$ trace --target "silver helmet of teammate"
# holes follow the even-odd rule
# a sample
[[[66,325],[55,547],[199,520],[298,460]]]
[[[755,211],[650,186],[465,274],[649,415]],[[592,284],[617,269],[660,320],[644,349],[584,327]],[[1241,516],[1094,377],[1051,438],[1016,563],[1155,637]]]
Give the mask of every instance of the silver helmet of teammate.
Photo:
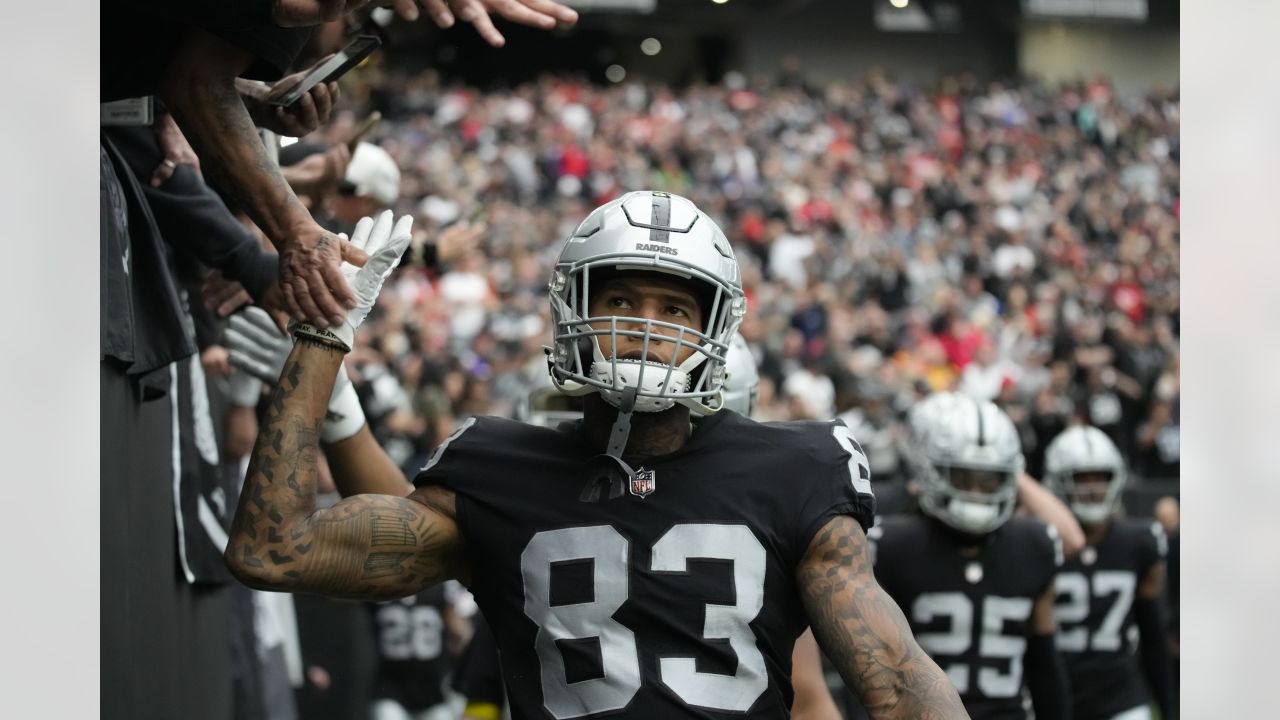
[[[755,409],[758,392],[759,377],[754,358],[745,338],[739,333],[735,332],[731,340],[726,363],[726,377],[723,388],[723,408],[731,410],[749,418]]]
[[[658,191],[633,191],[592,211],[565,242],[549,285],[554,338],[548,361],[552,381],[563,391],[574,396],[598,391],[609,404],[622,408],[625,391],[635,388],[635,412],[658,412],[680,403],[702,416],[719,410],[729,343],[747,309],[738,264],[727,238],[713,220],[685,198]],[[591,287],[622,271],[657,273],[686,282],[701,300],[704,327],[696,331],[674,323],[621,316],[590,317]],[[615,349],[621,336],[642,339],[641,359],[623,359],[602,353],[600,338],[608,335]],[[670,364],[647,360],[650,340],[658,335],[675,345]],[[675,361],[688,350],[693,351],[677,366]]]
[[[998,529],[1011,517],[1016,505],[1016,482],[1025,465],[1015,425],[1002,410],[989,401],[980,401],[958,393],[938,392],[927,397],[909,411],[908,428],[912,469],[922,488],[920,502],[922,510],[957,530],[973,535],[984,535]]]
[[[1091,526],[1103,522],[1115,511],[1127,479],[1125,462],[1117,446],[1102,430],[1091,426],[1073,426],[1058,434],[1045,449],[1045,474],[1047,483],[1057,491],[1081,523]],[[1105,491],[1099,495],[1076,485],[1077,475],[1099,473],[1106,481]]]

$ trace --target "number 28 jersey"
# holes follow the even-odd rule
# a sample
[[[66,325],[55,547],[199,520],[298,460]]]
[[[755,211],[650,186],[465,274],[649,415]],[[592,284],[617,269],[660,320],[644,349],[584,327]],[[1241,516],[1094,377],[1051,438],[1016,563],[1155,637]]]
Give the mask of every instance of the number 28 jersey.
[[[412,712],[424,710],[445,701],[443,685],[448,668],[445,644],[445,627],[446,585],[439,585],[402,599],[368,605],[377,635],[379,664],[374,683],[373,697],[391,699]]]
[[[576,718],[600,715],[640,718],[783,718],[791,710],[790,661],[794,641],[808,623],[793,576],[814,534],[835,515],[848,513],[868,528],[875,512],[866,459],[841,422],[759,424],[727,410],[700,421],[683,449],[645,462],[619,497],[584,503],[585,467],[596,454],[576,427],[554,430],[496,418],[471,418],[433,457],[414,482],[440,485],[457,493],[456,512],[472,576],[471,589],[497,640],[514,718]]]

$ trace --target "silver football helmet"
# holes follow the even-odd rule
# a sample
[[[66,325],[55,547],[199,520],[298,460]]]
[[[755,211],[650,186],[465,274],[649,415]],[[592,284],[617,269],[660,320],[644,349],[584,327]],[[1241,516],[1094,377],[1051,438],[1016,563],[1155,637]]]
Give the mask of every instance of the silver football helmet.
[[[1059,434],[1047,445],[1045,457],[1045,473],[1047,483],[1056,490],[1082,524],[1095,525],[1104,521],[1115,511],[1127,479],[1126,463],[1115,443],[1100,429],[1090,426],[1072,426]],[[1102,473],[1108,476],[1106,491],[1100,499],[1081,497],[1075,484],[1076,476],[1082,473]]]
[[[920,502],[922,510],[955,529],[971,535],[985,535],[999,528],[1011,517],[1016,505],[1016,482],[1025,465],[1015,425],[1000,408],[988,401],[981,401],[957,393],[939,392],[931,395],[910,409],[908,423],[911,462],[915,476],[922,486]]]
[[[736,331],[731,340],[726,362],[726,377],[723,388],[723,408],[732,410],[749,418],[755,409],[758,392],[759,377],[754,358],[745,338]]]
[[[593,210],[566,241],[553,273],[550,290],[554,342],[548,362],[552,381],[564,392],[575,396],[597,391],[612,406],[643,412],[659,412],[679,403],[704,416],[720,409],[729,343],[747,309],[738,264],[728,240],[715,222],[684,197],[656,191],[635,191]],[[689,282],[702,300],[703,329],[695,330],[670,322],[622,316],[589,316],[592,283],[621,271],[653,272]],[[641,359],[603,355],[599,337],[609,336],[615,349],[619,337],[641,338]],[[674,345],[670,364],[647,360],[650,341],[657,336]],[[693,353],[677,366],[674,361],[688,349]],[[627,395],[634,399],[633,408],[623,408]]]

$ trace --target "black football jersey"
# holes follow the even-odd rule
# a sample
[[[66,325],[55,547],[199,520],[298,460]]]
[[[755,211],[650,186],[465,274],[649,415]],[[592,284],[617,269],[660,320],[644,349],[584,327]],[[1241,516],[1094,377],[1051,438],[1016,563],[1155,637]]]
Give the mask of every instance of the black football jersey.
[[[416,479],[417,484],[439,484],[457,493],[457,516],[472,576],[471,589],[498,642],[513,718],[578,718],[605,715],[635,718],[784,718],[791,706],[790,663],[793,644],[808,623],[794,581],[795,569],[815,533],[836,514],[852,515],[868,528],[875,512],[866,459],[842,422],[760,424],[726,410],[699,421],[684,448],[650,460],[637,470],[622,496],[583,502],[587,462],[598,453],[584,440],[579,427],[550,429],[489,417],[470,419],[433,457]]]
[[[876,579],[902,609],[919,644],[950,678],[973,720],[1022,720],[1027,717],[1023,696],[1023,657],[1031,630],[1030,619],[1035,601],[1046,591],[1062,561],[1062,546],[1054,528],[1034,519],[1015,517],[985,538],[977,557],[964,557],[956,534],[938,521],[920,514],[885,516],[869,535],[875,543]]]
[[[1148,703],[1148,696],[1136,654],[1138,635],[1135,613],[1136,592],[1144,575],[1166,555],[1166,540],[1162,527],[1155,521],[1114,520],[1097,545],[1088,545],[1067,562],[1057,578],[1055,612],[1059,626],[1057,642],[1070,676],[1073,699],[1073,717],[1077,719],[1109,718],[1118,713]]]
[[[408,598],[369,605],[374,622],[379,660],[373,697],[394,700],[411,712],[432,707],[444,701],[443,686],[448,669],[448,656],[445,644],[445,585],[437,585]]]

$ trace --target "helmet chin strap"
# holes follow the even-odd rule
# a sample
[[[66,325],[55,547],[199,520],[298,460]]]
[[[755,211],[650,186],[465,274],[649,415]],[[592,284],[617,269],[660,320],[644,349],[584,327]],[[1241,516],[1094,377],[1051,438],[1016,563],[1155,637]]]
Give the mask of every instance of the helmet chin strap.
[[[607,499],[615,499],[625,494],[627,483],[635,472],[622,458],[631,430],[631,417],[635,407],[639,388],[632,386],[622,390],[617,417],[610,432],[606,453],[594,457],[587,464],[586,481],[580,495],[580,502],[600,502],[607,490]]]

